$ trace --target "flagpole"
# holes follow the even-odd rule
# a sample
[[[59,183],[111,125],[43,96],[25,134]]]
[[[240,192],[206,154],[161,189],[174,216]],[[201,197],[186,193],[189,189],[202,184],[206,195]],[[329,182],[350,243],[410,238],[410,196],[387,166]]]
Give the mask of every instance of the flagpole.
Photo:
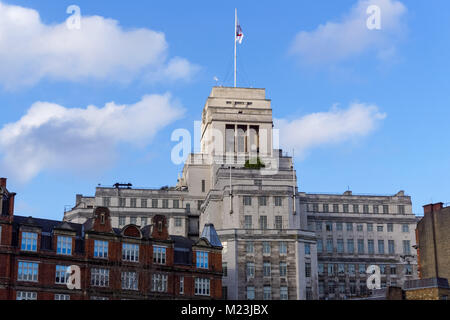
[[[237,75],[236,77],[237,71],[237,43],[236,39],[237,35],[237,7],[235,10],[235,21],[234,40],[234,86],[236,89],[237,83]]]

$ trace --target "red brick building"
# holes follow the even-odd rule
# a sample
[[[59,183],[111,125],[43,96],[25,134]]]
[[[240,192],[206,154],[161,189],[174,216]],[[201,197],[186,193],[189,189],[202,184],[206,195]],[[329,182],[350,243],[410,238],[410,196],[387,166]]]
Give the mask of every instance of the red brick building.
[[[195,242],[184,237],[168,235],[166,216],[158,215],[153,218],[152,224],[142,228],[130,224],[121,229],[112,228],[108,208],[98,207],[93,212],[93,217],[84,224],[80,224],[18,216],[14,215],[14,193],[10,193],[6,188],[6,179],[1,178],[0,186],[0,300],[25,299],[51,300],[110,299],[220,299],[222,294],[222,246],[213,225],[206,225],[201,238]]]

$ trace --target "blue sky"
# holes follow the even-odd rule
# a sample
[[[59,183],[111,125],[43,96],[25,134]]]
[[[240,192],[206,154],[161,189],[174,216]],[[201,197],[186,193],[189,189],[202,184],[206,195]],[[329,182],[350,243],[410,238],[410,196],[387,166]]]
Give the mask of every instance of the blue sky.
[[[65,205],[73,206],[76,194],[93,195],[98,184],[111,186],[116,182],[131,182],[136,187],[157,187],[174,184],[183,166],[173,164],[170,155],[175,143],[170,140],[173,130],[181,127],[193,131],[193,121],[200,119],[203,106],[216,77],[222,85],[232,85],[234,7],[238,8],[239,17],[245,36],[238,48],[239,86],[265,87],[281,132],[281,145],[288,151],[295,149],[300,191],[343,193],[348,187],[356,193],[393,194],[402,189],[412,196],[414,213],[422,214],[421,206],[430,202],[449,202],[450,160],[448,120],[450,116],[450,65],[448,61],[450,25],[448,1],[435,0],[432,5],[423,1],[368,0],[312,1],[257,1],[196,2],[174,1],[0,1],[0,60],[0,175],[8,177],[9,189],[17,192],[17,214],[61,219]],[[82,18],[80,30],[65,31],[66,8],[73,4],[80,6]],[[368,30],[364,24],[368,14],[362,10],[372,3],[381,7],[381,30]]]

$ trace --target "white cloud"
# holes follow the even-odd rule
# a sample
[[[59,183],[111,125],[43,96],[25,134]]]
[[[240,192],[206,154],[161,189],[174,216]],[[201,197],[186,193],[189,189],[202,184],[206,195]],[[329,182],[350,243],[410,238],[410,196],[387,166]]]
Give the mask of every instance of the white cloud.
[[[158,131],[182,116],[184,111],[177,102],[173,100],[169,94],[163,95],[146,95],[137,103],[130,105],[118,105],[113,102],[107,104],[101,108],[90,106],[84,109],[76,108],[67,108],[59,105],[46,102],[35,102],[23,117],[16,122],[7,124],[0,130],[0,147],[1,165],[5,171],[15,178],[23,182],[30,180],[40,172],[44,170],[62,169],[76,171],[100,168],[101,169],[110,164],[116,155],[116,147],[121,143],[126,143],[142,146],[148,144]]]
[[[287,150],[295,149],[296,156],[303,158],[310,149],[327,144],[334,144],[360,137],[366,136],[375,130],[378,123],[386,117],[386,114],[379,112],[379,108],[375,105],[360,103],[352,103],[349,108],[344,110],[333,106],[330,111],[310,114],[297,119],[291,120],[280,119],[275,121],[275,125],[280,131],[280,143]]]
[[[65,21],[59,24],[44,24],[36,10],[0,3],[0,71],[0,85],[9,89],[25,85],[32,85],[44,78],[71,81],[90,79],[127,82],[141,76],[145,78],[147,74],[151,74],[153,80],[165,80],[168,76],[172,79],[180,79],[189,78],[196,67],[185,59],[180,58],[168,59],[168,45],[163,33],[143,28],[139,29],[125,30],[119,25],[118,21],[98,16],[81,17],[81,29],[69,29]]]
[[[360,0],[340,22],[327,22],[316,29],[310,32],[302,31],[297,34],[293,42],[291,49],[291,53],[299,58],[301,64],[310,65],[323,65],[337,63],[357,56],[367,52],[374,52],[381,59],[386,56],[395,52],[395,44],[400,37],[404,34],[405,28],[404,17],[407,9],[400,1],[394,0]],[[367,14],[367,8],[371,5],[376,5],[380,8],[381,18],[381,30],[369,30],[367,27],[367,19],[371,16]]]

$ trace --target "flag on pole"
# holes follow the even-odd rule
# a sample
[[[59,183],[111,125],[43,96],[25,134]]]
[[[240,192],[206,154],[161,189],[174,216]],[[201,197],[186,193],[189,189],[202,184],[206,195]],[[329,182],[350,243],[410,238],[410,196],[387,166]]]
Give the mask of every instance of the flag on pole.
[[[238,43],[241,44],[243,40],[244,36],[242,29],[240,25],[239,21],[237,21],[236,32],[236,42],[240,42]]]

